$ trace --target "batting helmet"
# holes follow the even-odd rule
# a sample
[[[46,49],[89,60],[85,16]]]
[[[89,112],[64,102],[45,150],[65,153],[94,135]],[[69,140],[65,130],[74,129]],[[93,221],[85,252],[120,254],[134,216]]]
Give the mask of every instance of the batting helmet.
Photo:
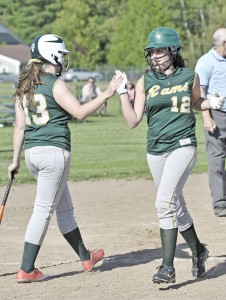
[[[181,43],[180,38],[178,34],[175,30],[168,27],[159,27],[150,32],[148,39],[148,45],[144,48],[145,51],[151,49],[163,48],[167,48],[172,56],[175,56],[181,49]]]
[[[56,35],[52,34],[46,34],[44,35],[40,35],[35,38],[32,42],[31,47],[31,55],[32,59],[38,59],[43,61],[47,61],[53,64],[53,65],[57,65],[62,66],[64,62],[64,56],[71,53],[70,51],[66,50],[64,42],[62,38]]]

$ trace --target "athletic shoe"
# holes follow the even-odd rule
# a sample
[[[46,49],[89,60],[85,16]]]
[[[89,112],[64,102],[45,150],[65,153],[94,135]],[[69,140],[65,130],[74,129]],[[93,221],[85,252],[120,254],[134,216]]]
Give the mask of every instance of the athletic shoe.
[[[215,216],[220,217],[226,217],[226,208],[219,207],[215,207],[214,210]]]
[[[175,281],[176,276],[175,275],[175,269],[173,267],[169,267],[165,265],[160,265],[162,266],[158,267],[158,272],[154,275],[152,279],[153,283],[158,283],[156,284],[165,283],[174,283]]]
[[[222,200],[220,200],[216,202],[216,206],[214,208],[214,212],[217,217],[226,217],[226,200],[224,199]]]
[[[45,275],[37,269],[35,269],[30,273],[26,273],[21,269],[17,272],[16,277],[16,279],[18,283],[25,283],[38,282],[46,280],[50,278],[50,276],[49,275]]]
[[[98,250],[96,250],[90,251],[90,258],[91,256],[90,260],[84,261],[82,263],[83,268],[85,272],[89,272],[92,271],[96,263],[102,260],[104,256],[104,250],[100,249]]]
[[[196,256],[192,258],[192,273],[193,277],[200,278],[198,277],[203,277],[206,272],[205,267],[205,263],[209,255],[208,256],[209,252],[208,249],[203,245],[204,248],[203,251]]]

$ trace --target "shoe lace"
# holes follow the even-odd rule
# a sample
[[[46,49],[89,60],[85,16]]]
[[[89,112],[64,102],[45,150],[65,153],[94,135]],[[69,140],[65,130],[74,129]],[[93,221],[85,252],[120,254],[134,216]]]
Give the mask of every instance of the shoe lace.
[[[165,277],[170,278],[174,276],[174,272],[173,268],[172,270],[168,267],[165,265],[161,265],[155,268],[158,269],[158,274]]]
[[[170,268],[163,264],[155,268],[158,269],[160,272],[160,270],[169,271],[168,269]]]
[[[197,268],[203,267],[204,262],[204,258],[203,253],[200,253],[200,254],[194,257],[193,258],[193,265],[199,267]]]

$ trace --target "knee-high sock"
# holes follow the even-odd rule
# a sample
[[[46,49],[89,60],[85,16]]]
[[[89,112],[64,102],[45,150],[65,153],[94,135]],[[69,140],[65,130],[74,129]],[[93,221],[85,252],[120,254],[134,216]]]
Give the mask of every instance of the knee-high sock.
[[[180,232],[182,236],[185,240],[190,248],[192,252],[192,256],[196,256],[201,252],[203,251],[203,246],[200,242],[198,238],[193,224],[191,224],[193,225],[186,230],[182,232]]]
[[[68,233],[63,235],[64,237],[74,250],[78,255],[82,261],[90,260],[90,254],[88,250],[86,248],[83,242],[79,228],[77,228],[72,231]]]
[[[160,227],[160,233],[162,245],[163,259],[162,263],[165,265],[170,267],[173,266],[174,259],[176,247],[178,230],[177,228],[171,229],[161,229]]]
[[[35,266],[34,266],[38,253],[40,249],[40,246],[35,244],[30,244],[32,243],[25,242],[24,247],[23,257],[22,260],[21,268],[24,272],[29,273],[30,273],[34,270]]]

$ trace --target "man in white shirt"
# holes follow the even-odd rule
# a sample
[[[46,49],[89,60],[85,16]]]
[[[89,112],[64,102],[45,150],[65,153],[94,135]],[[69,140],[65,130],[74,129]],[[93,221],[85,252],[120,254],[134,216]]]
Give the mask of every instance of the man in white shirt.
[[[100,88],[101,87],[96,86],[95,83],[95,78],[91,77],[89,77],[87,83],[83,86],[82,91],[82,100],[81,98],[82,103],[86,103],[91,101],[101,94],[102,92]],[[107,104],[103,104],[97,112],[98,115],[102,116],[106,115],[106,112]]]
[[[226,173],[225,169],[226,149],[226,101],[220,110],[212,110],[212,109],[202,112],[204,125],[204,132],[208,162],[209,183],[212,199],[212,203],[215,214],[218,217],[226,217]],[[208,98],[212,95],[217,94],[220,96],[226,96],[226,28],[218,28],[213,35],[213,48],[211,49],[198,60],[195,70],[199,76],[200,80],[201,94],[203,98]]]

